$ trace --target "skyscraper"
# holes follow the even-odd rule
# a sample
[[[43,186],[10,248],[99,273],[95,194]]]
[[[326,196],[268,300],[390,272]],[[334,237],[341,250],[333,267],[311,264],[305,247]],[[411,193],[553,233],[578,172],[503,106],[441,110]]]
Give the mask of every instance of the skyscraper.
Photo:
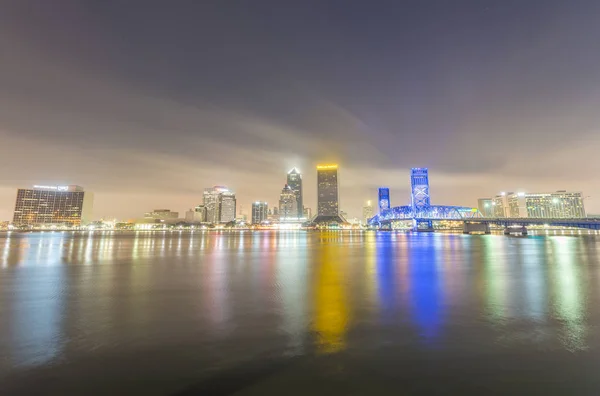
[[[203,205],[206,211],[206,221],[213,224],[226,223],[235,220],[236,208],[236,201],[235,194],[223,186],[215,186],[211,188],[205,188],[203,196]]]
[[[195,212],[194,219],[197,222],[206,222],[206,209],[205,205],[201,204],[202,205],[197,205],[194,209]]]
[[[288,172],[287,177],[287,184],[291,189],[294,193],[296,197],[297,207],[297,217],[302,219],[303,215],[303,203],[302,180],[302,176],[300,172],[295,168],[294,168]]]
[[[221,212],[220,223],[227,223],[236,220],[236,198],[234,193],[229,191],[224,191],[221,195]]]
[[[73,185],[65,186],[41,186],[37,185],[30,189],[18,189],[14,213],[13,222],[16,226],[61,225],[79,226],[87,224],[91,219],[91,215],[93,203],[93,194],[89,192],[85,192],[82,187]]]
[[[363,224],[366,224],[369,219],[373,217],[374,213],[373,207],[371,201],[367,201],[367,205],[363,207],[363,214],[362,212],[363,218]],[[380,197],[381,195],[381,188],[380,190]],[[380,207],[381,209],[381,205],[380,203]]]
[[[263,202],[257,201],[252,204],[252,224],[259,224],[267,220],[268,212],[268,206],[267,202]]]
[[[333,222],[338,223],[344,223],[345,221],[340,217],[339,212],[338,172],[338,165],[334,164],[328,165],[317,165],[317,217],[312,221],[316,223],[329,223]]]
[[[422,209],[430,206],[429,182],[428,177],[428,168],[411,168],[411,204],[415,212]]]
[[[294,191],[290,186],[286,184],[282,190],[280,195],[279,206],[279,213],[280,221],[282,221],[294,219],[298,219],[297,197]]]
[[[389,188],[388,188],[383,187],[379,188],[379,207],[380,213],[385,210],[390,209],[390,199]]]

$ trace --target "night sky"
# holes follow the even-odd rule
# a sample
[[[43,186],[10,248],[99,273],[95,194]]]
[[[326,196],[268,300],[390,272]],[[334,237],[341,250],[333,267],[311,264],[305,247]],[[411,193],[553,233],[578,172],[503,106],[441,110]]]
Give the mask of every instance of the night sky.
[[[478,197],[492,196],[501,191],[545,192],[562,189],[584,191],[587,212],[600,213],[600,1],[532,0],[419,1],[281,0],[124,1],[2,0],[0,16],[0,220],[11,220],[17,188],[38,184],[78,184],[95,193],[94,217],[135,218],[156,207],[182,211],[201,203],[203,188],[218,184],[230,186],[247,214],[254,199],[276,203],[288,170],[296,165],[304,174],[306,206],[316,209],[316,163],[340,163],[341,208],[357,217],[365,200],[375,199],[377,186],[390,186],[393,206],[409,203],[409,167],[429,167],[433,203],[475,206]]]

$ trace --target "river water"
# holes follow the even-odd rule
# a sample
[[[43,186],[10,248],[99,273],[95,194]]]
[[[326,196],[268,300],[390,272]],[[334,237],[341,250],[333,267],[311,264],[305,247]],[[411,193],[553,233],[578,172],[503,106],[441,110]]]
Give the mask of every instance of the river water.
[[[600,395],[600,235],[551,235],[520,237],[380,232],[241,232],[69,233],[0,233],[0,395],[91,395],[303,395],[514,394]]]

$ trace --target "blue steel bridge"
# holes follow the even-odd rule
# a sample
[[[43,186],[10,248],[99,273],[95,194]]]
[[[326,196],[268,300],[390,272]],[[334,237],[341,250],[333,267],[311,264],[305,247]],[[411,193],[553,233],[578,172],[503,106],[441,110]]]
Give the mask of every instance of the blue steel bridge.
[[[595,230],[600,230],[600,219],[577,218],[573,219],[531,218],[484,218],[476,208],[457,206],[431,205],[429,191],[428,168],[412,168],[411,173],[411,205],[390,207],[389,188],[379,188],[379,205],[380,213],[368,220],[368,225],[381,229],[389,229],[394,222],[412,221],[414,231],[433,231],[433,222],[446,221],[462,221],[465,233],[479,232],[490,233],[490,225],[505,227],[505,233],[518,232],[524,234],[528,233],[526,227],[532,225],[542,225],[581,228]]]

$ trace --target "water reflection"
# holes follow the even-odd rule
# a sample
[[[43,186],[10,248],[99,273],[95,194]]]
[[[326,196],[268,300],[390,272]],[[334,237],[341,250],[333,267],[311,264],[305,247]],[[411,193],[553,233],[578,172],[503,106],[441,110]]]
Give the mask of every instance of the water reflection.
[[[335,240],[337,233],[323,233],[316,263],[314,286],[315,290],[315,315],[313,324],[317,337],[318,348],[321,353],[331,353],[338,352],[346,348],[346,334],[349,323],[349,311],[345,285],[343,277],[346,268],[345,251]]]
[[[587,328],[585,323],[584,308],[584,298],[587,287],[587,282],[582,280],[581,276],[582,268],[576,261],[577,253],[577,239],[568,237],[553,237],[551,241],[553,250],[552,263],[550,271],[553,285],[552,305],[557,317],[563,322],[564,326],[560,334],[560,340],[568,350],[575,350],[586,349],[586,334]]]
[[[0,356],[7,356],[10,366],[45,365],[69,354],[88,356],[98,350],[119,353],[120,349],[148,348],[168,342],[206,347],[217,340],[240,352],[246,344],[260,343],[296,355],[310,353],[310,336],[314,336],[318,353],[330,354],[367,345],[401,344],[417,338],[422,349],[457,341],[451,334],[461,334],[484,351],[495,344],[505,348],[532,348],[580,351],[596,345],[599,339],[592,330],[600,319],[593,308],[600,302],[599,282],[597,237],[542,236],[523,238],[432,234],[313,232],[224,232],[94,233],[8,233],[0,236]]]
[[[420,334],[423,339],[431,341],[439,335],[443,321],[444,309],[443,294],[441,289],[442,285],[439,278],[443,275],[443,271],[438,272],[438,257],[434,242],[435,235],[430,234],[417,235],[411,240],[412,246],[410,250],[409,259],[408,287],[411,300],[411,305],[412,315],[416,324],[420,329]]]

